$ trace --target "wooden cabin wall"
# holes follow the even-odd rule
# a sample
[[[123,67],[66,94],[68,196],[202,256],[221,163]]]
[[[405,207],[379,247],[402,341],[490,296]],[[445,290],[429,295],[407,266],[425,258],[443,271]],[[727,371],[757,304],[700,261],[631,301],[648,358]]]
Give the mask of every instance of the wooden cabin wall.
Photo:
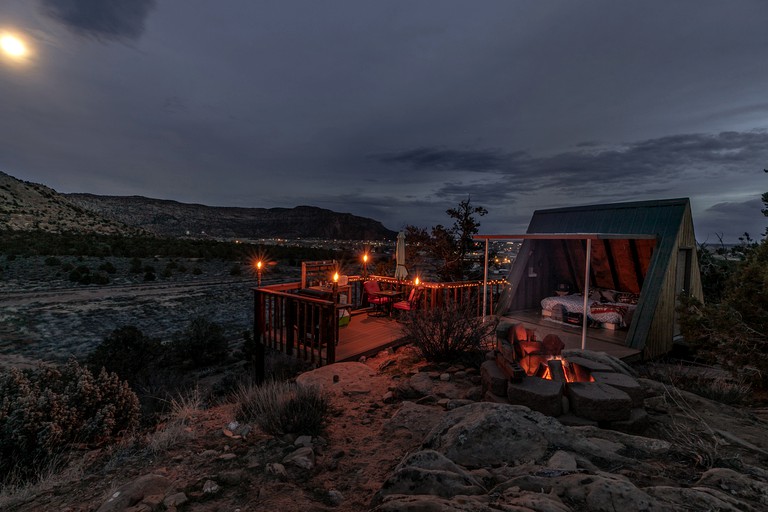
[[[678,264],[677,254],[679,249],[692,249],[690,284],[690,293],[697,298],[702,296],[701,280],[696,253],[696,244],[690,208],[685,213],[672,249],[672,256],[665,274],[653,320],[646,339],[646,343],[643,353],[643,358],[654,358],[665,354],[672,350],[674,339],[675,309],[677,304],[676,289],[676,279]]]

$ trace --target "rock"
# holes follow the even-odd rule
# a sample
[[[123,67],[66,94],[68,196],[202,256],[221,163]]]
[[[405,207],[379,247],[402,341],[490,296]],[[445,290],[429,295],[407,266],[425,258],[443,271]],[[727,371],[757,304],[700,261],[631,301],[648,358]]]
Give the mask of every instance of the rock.
[[[668,454],[671,448],[671,444],[663,440],[598,428],[594,426],[582,426],[575,428],[571,428],[571,431],[580,435],[591,439],[600,438],[611,441],[632,449],[634,451],[642,453],[645,457],[656,456],[664,456]]]
[[[567,471],[576,471],[578,466],[575,458],[570,454],[562,450],[558,450],[551,456],[547,462],[547,466],[551,468],[564,470]]]
[[[227,454],[223,454],[218,457],[220,460],[227,461],[232,460],[237,458],[237,455],[233,453],[225,453]]]
[[[589,360],[609,368],[609,370],[603,370],[592,367],[590,369],[594,371],[612,371],[628,375],[633,377],[637,377],[637,372],[629,365],[620,359],[603,352],[598,352],[589,350],[573,349],[569,349],[562,352],[562,356],[570,361],[575,357]]]
[[[609,421],[626,420],[630,418],[632,406],[632,400],[627,393],[608,385],[595,382],[578,382],[567,385],[567,393],[573,414],[596,421]]]
[[[472,400],[462,399],[451,399],[446,402],[445,407],[446,410],[451,410],[474,403],[476,402]]]
[[[630,413],[630,418],[626,420],[614,421],[610,423],[609,428],[628,433],[640,434],[648,428],[650,421],[647,413],[644,408],[633,408]]]
[[[601,473],[593,475],[570,474],[539,476],[532,474],[516,477],[493,489],[491,493],[508,494],[523,491],[545,495],[550,493],[556,495],[564,502],[573,504],[573,510],[588,510],[592,512],[613,512],[620,510],[650,512],[674,512],[671,508],[666,506],[650,495],[635,486],[626,478],[607,473]]]
[[[164,499],[163,503],[167,508],[174,507],[180,507],[188,502],[188,498],[185,493],[181,492],[170,495]]]
[[[762,505],[763,507],[768,508],[768,484],[753,479],[748,476],[726,468],[712,468],[704,473],[699,480],[696,485],[700,487],[708,487],[721,490],[736,497],[746,499]]]
[[[441,422],[436,425],[424,441],[424,447],[439,451],[458,464],[470,468],[489,465],[514,464],[535,460],[543,456],[547,451],[548,443],[539,426],[536,415],[544,417],[521,406],[485,403],[474,403],[448,412]]]
[[[312,437],[307,435],[300,435],[302,436],[298,436],[294,442],[294,445],[297,446],[311,447],[312,445]]]
[[[474,496],[449,499],[426,495],[413,496],[407,495],[392,495],[385,497],[383,502],[372,511],[377,512],[493,512],[493,510],[485,504],[486,498]],[[529,512],[523,509],[518,512]]]
[[[412,389],[420,396],[426,396],[432,394],[433,384],[432,380],[427,373],[421,372],[412,376],[409,380],[409,384]]]
[[[506,394],[502,395],[496,395],[490,391],[486,391],[483,397],[483,400],[490,403],[505,404],[510,404],[509,400],[507,399]]]
[[[315,454],[311,447],[302,446],[285,457],[282,462],[285,464],[291,464],[303,469],[310,470],[315,466]]]
[[[438,423],[445,413],[445,412],[438,408],[425,405],[420,405],[406,401],[400,407],[394,415],[384,423],[382,430],[383,434],[388,436],[395,435],[406,435],[419,442],[423,439],[430,430]]]
[[[146,498],[153,502],[156,496],[164,496],[171,483],[167,478],[156,474],[146,474],[118,488],[110,497],[107,501],[100,506],[97,512],[113,512],[122,511],[130,507],[142,503]]]
[[[217,479],[221,484],[229,486],[235,486],[240,485],[244,478],[244,474],[243,470],[237,469],[232,470],[224,471],[217,475]]]
[[[219,452],[216,450],[209,449],[204,451],[199,454],[200,457],[205,458],[213,458],[218,456]]]
[[[372,389],[372,380],[376,375],[375,371],[363,363],[357,362],[344,362],[327,365],[299,375],[295,381],[301,386],[316,386],[326,391],[336,395],[365,394],[370,393]],[[338,382],[334,382],[333,375],[339,376]]]
[[[385,403],[390,404],[396,402],[396,398],[394,393],[392,391],[388,391],[383,395],[382,400]]]
[[[451,374],[449,373],[443,373],[439,376],[439,380],[443,382],[446,382],[451,381]]]
[[[395,494],[409,494],[414,495],[425,494],[448,498],[458,495],[468,495],[483,494],[485,491],[481,484],[469,473],[464,470],[440,453],[430,450],[424,450],[407,456],[384,483],[381,488],[376,494],[373,501],[374,505],[382,503],[384,496]]]
[[[649,495],[666,504],[675,506],[677,510],[682,510],[732,512],[741,512],[747,510],[756,510],[749,507],[743,501],[723,491],[704,487],[685,488],[669,486],[657,486],[644,489]]]
[[[505,375],[494,361],[485,361],[481,366],[480,375],[481,373],[482,390],[489,390],[496,395],[501,396],[505,396],[507,392],[507,386],[508,380],[506,375]]]
[[[595,382],[606,384],[623,391],[629,395],[632,400],[632,407],[638,408],[642,406],[646,393],[636,379],[628,375],[612,372],[592,372],[592,376]]]
[[[206,480],[203,485],[202,491],[206,495],[216,495],[221,491],[221,487],[217,483],[212,480]]]
[[[278,477],[282,481],[287,481],[288,477],[286,470],[283,464],[277,463],[268,463],[265,467],[267,474]]]
[[[339,506],[343,502],[344,498],[342,493],[335,489],[330,489],[327,494],[327,498],[328,502],[331,506]]]
[[[554,381],[533,376],[529,376],[518,382],[508,382],[507,389],[507,397],[510,403],[525,406],[549,416],[558,416],[562,414],[562,401],[564,386],[562,382]]]
[[[463,395],[464,399],[475,401],[480,401],[483,396],[483,390],[481,386],[473,386],[465,391]]]

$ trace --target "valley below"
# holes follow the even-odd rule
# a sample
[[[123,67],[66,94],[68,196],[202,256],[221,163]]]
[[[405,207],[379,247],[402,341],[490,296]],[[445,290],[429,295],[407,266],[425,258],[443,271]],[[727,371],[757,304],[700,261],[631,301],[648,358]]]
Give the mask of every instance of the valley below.
[[[0,298],[0,367],[11,366],[30,367],[41,361],[63,362],[70,358],[82,359],[114,330],[129,325],[137,327],[146,335],[167,341],[181,335],[192,318],[203,317],[222,326],[230,340],[240,340],[243,331],[251,328],[253,313],[251,289],[256,286],[256,280],[245,267],[239,275],[231,275],[234,263],[223,261],[174,261],[177,268],[183,265],[189,268],[183,272],[176,271],[152,281],[143,281],[144,273],[131,274],[128,270],[131,261],[127,258],[108,258],[117,270],[108,285],[81,285],[71,282],[62,267],[69,262],[63,257],[60,265],[46,265],[43,257],[27,257],[4,262],[0,286],[3,292]],[[99,258],[72,259],[72,264],[94,267],[106,261]],[[145,263],[159,269],[168,266],[170,259],[148,259]],[[265,281],[288,279],[285,275],[268,277]]]

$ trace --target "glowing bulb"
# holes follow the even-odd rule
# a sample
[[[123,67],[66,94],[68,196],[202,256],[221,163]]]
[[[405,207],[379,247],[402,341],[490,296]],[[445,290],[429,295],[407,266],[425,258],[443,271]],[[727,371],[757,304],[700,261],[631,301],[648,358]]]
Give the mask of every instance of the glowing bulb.
[[[368,259],[368,255],[366,254],[364,254],[363,257],[363,262],[366,263],[367,263]]]
[[[257,267],[257,269],[261,270],[262,266],[262,261],[258,261],[256,265]]]
[[[26,55],[27,51],[25,43],[19,37],[9,34],[0,35],[0,47],[4,53],[13,58],[20,58]]]
[[[338,282],[339,278],[339,275],[337,271],[335,274],[334,272],[333,279],[334,283]]]
[[[418,286],[420,282],[419,278],[417,276],[414,281],[415,286]]]

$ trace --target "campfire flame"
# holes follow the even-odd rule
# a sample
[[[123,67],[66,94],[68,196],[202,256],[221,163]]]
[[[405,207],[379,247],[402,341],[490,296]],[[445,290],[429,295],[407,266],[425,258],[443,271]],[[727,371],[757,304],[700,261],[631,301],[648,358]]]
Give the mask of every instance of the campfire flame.
[[[539,373],[539,377],[549,380],[562,380],[553,376],[552,370],[553,366],[557,369],[558,365],[562,370],[562,372],[566,383],[581,382],[594,382],[595,380],[587,371],[578,372],[574,364],[569,362],[561,356],[551,356],[546,359],[546,364],[540,364],[541,369]],[[559,361],[559,364],[553,365],[549,363],[552,361]]]

